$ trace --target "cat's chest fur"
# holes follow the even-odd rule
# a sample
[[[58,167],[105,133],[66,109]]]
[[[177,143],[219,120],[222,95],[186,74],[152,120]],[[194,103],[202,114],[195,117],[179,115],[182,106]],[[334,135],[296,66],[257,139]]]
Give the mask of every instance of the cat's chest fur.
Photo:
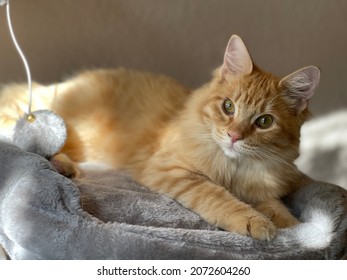
[[[281,197],[286,193],[285,186],[282,184],[285,182],[278,172],[275,171],[265,164],[251,159],[243,159],[238,163],[230,164],[234,166],[231,176],[231,182],[227,188],[237,197],[246,202],[251,204],[266,200],[275,197]]]
[[[262,201],[276,197],[281,197],[286,194],[288,190],[285,182],[287,182],[283,176],[287,176],[280,170],[278,170],[269,164],[252,159],[246,158],[236,160],[223,158],[225,159],[220,159],[219,165],[211,163],[211,170],[207,171],[212,181],[219,185],[223,186],[241,200],[250,204],[255,204]],[[218,170],[213,170],[213,168],[218,168]]]

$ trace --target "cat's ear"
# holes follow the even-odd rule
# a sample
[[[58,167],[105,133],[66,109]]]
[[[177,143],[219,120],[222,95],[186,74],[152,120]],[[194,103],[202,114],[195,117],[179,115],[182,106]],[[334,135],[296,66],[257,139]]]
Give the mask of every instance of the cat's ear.
[[[315,90],[318,85],[320,77],[320,69],[314,66],[310,66],[301,69],[287,76],[280,81],[279,84],[280,87],[284,87],[284,93],[291,101],[293,106],[297,111],[299,113],[306,109],[308,102],[313,95]]]
[[[253,63],[248,51],[245,45],[240,37],[234,34],[230,39],[227,46],[224,57],[224,61],[221,70],[222,77],[226,74],[243,75],[250,74],[253,69]]]

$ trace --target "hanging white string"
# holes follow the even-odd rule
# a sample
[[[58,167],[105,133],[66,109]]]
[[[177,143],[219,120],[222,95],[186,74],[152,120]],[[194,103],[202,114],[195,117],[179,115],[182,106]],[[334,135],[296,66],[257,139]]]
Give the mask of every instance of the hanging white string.
[[[21,58],[24,65],[27,77],[28,89],[29,96],[28,111],[27,109],[28,120],[34,120],[31,118],[35,117],[31,114],[32,100],[32,83],[30,69],[27,61],[24,54],[21,49],[18,43],[14,34],[10,16],[10,0],[7,0],[6,4],[6,8],[7,20],[12,40]]]

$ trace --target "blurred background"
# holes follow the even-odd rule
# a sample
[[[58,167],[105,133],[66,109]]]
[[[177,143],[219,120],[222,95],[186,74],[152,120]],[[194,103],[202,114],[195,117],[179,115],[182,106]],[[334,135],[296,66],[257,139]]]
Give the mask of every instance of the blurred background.
[[[80,69],[106,67],[123,67],[165,74],[175,78],[187,86],[195,88],[209,80],[213,69],[221,64],[226,44],[232,34],[239,34],[246,44],[255,62],[261,68],[278,76],[284,76],[307,65],[315,65],[320,67],[322,72],[320,85],[311,103],[311,110],[316,118],[347,110],[347,0],[167,0],[37,0],[11,0],[11,12],[13,25],[17,39],[28,59],[34,80],[41,83],[57,82]],[[22,63],[10,39],[6,21],[5,9],[3,6],[0,10],[0,83],[25,81],[25,75]],[[342,173],[347,174],[347,151],[345,156],[322,161],[325,168],[333,161],[343,164]],[[305,171],[318,170],[316,177],[322,173],[313,165],[321,156],[314,160],[306,160],[313,163],[311,167],[304,165]],[[347,119],[340,118],[340,126],[344,134],[347,130]],[[347,139],[341,139],[340,144],[347,150]],[[319,132],[310,141],[320,142]],[[317,147],[313,153],[317,157],[317,151],[322,148]],[[331,179],[324,174],[324,179],[334,180],[334,174]]]

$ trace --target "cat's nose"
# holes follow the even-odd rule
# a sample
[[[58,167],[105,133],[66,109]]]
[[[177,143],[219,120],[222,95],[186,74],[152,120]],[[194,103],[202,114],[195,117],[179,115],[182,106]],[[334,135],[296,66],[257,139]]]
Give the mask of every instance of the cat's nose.
[[[233,144],[239,140],[242,139],[242,136],[238,133],[230,131],[228,133],[229,138],[230,137]]]

